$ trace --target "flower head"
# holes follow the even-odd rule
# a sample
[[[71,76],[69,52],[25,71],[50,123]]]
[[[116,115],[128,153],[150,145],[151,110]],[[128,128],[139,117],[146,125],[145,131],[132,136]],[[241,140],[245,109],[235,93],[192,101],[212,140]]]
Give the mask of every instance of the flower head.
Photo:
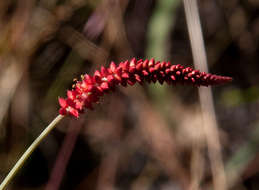
[[[83,76],[81,81],[77,81],[72,90],[67,90],[67,99],[59,98],[59,103],[61,107],[59,111],[60,115],[70,115],[75,117],[79,117],[79,113],[82,113],[86,109],[93,109],[92,104],[98,102],[99,98],[104,94],[114,90],[117,85],[121,85],[125,87],[128,85],[133,85],[136,83],[143,84],[144,82],[153,83],[158,81],[161,85],[165,82],[170,85],[173,84],[185,84],[199,86],[217,85],[232,81],[231,77],[215,75],[195,70],[189,67],[184,68],[182,65],[173,65],[169,62],[165,62],[155,61],[154,59],[146,60],[138,60],[134,59],[122,62],[117,66],[113,61],[108,68],[103,67],[99,70],[95,71],[93,76],[86,74]]]

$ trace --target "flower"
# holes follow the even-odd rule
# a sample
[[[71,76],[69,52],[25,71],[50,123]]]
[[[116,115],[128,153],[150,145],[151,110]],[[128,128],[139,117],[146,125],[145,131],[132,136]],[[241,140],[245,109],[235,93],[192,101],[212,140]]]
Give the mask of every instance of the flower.
[[[145,81],[149,83],[153,82],[154,83],[158,81],[161,85],[165,82],[170,85],[173,84],[185,84],[197,86],[217,85],[232,81],[232,77],[221,76],[198,71],[200,70],[195,70],[189,67],[184,68],[182,65],[173,65],[169,62],[165,62],[155,61],[154,59],[146,60],[138,60],[134,59],[122,62],[117,66],[113,61],[108,68],[103,67],[99,70],[95,71],[93,76],[86,74],[82,76],[82,80],[75,83],[72,90],[67,90],[67,99],[59,98],[59,103],[61,107],[59,111],[60,115],[70,115],[79,118],[79,113],[83,113],[84,109],[93,109],[92,104],[98,102],[99,98],[112,90],[114,90],[117,85],[121,85],[125,87],[129,85],[133,86],[136,82],[142,85]]]

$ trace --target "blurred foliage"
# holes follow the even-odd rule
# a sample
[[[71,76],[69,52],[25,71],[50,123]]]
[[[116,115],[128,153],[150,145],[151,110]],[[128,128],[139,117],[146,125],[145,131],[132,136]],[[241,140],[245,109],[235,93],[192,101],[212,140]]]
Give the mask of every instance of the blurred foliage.
[[[180,0],[69,0],[14,0],[12,1],[0,1],[0,98],[0,175],[1,181],[29,144],[58,113],[57,97],[65,95],[67,89],[72,87],[74,78],[80,79],[80,75],[87,72],[93,73],[94,69],[107,64],[112,60],[118,63],[132,57],[143,58],[155,58],[162,61],[170,61],[176,64],[192,65],[192,57],[183,6]],[[200,189],[211,189],[213,178],[211,174],[205,141],[201,125],[202,121],[197,89],[191,87],[154,84],[127,88],[118,88],[113,94],[107,95],[95,107],[95,111],[88,111],[77,120],[70,118],[64,119],[32,156],[24,168],[14,180],[11,189],[135,189],[185,189],[189,183],[193,183],[192,173],[194,145],[200,143],[203,148],[200,153],[202,171]],[[259,115],[258,57],[259,43],[259,4],[257,0],[198,0],[199,8],[210,72],[233,77],[233,83],[213,88],[213,93],[227,177],[230,189],[258,189],[259,169],[258,129]]]

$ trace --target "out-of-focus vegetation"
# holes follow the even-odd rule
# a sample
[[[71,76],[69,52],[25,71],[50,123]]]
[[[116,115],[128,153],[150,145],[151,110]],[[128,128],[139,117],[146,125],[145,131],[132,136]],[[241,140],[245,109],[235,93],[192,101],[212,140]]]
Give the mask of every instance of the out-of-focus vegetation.
[[[27,147],[58,113],[57,96],[65,96],[66,89],[71,88],[74,79],[87,72],[91,73],[94,69],[107,64],[112,60],[118,62],[134,57],[141,58],[156,58],[187,66],[193,65],[190,43],[182,0],[37,0],[0,0],[0,7],[0,176],[1,182],[17,160]],[[85,189],[131,189],[135,190],[150,189],[186,189],[191,184],[199,183],[197,189],[212,189],[213,183],[207,145],[202,127],[202,119],[197,88],[184,86],[169,86],[156,84],[117,89],[116,92],[105,96],[93,111],[88,111],[78,119],[65,118],[33,154],[24,167],[15,178],[9,188],[16,189],[76,190]],[[212,88],[227,182],[229,189],[241,190],[248,189],[259,189],[259,135],[258,131],[259,123],[259,53],[259,2],[255,0],[199,0],[198,4],[210,72],[233,77],[234,81],[230,84]],[[194,147],[198,144],[202,151],[196,152]]]

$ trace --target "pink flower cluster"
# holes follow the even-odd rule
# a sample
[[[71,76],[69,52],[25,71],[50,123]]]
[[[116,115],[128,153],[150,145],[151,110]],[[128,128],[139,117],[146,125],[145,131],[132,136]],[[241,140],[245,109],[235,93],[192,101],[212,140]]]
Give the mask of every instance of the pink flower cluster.
[[[86,74],[82,77],[82,81],[77,81],[72,90],[67,90],[67,99],[59,98],[59,103],[61,107],[59,111],[60,115],[71,115],[75,117],[79,117],[79,113],[82,113],[86,109],[93,109],[92,104],[97,102],[103,94],[115,89],[115,86],[120,84],[125,87],[128,85],[133,85],[137,82],[142,85],[145,81],[149,83],[158,81],[161,85],[165,82],[168,84],[188,84],[198,86],[204,86],[222,84],[231,81],[231,77],[220,76],[206,73],[195,70],[189,67],[184,68],[182,65],[173,65],[169,62],[157,62],[153,59],[147,60],[138,60],[134,59],[121,62],[117,67],[113,61],[108,68],[101,67],[100,71],[96,70],[93,76]]]

